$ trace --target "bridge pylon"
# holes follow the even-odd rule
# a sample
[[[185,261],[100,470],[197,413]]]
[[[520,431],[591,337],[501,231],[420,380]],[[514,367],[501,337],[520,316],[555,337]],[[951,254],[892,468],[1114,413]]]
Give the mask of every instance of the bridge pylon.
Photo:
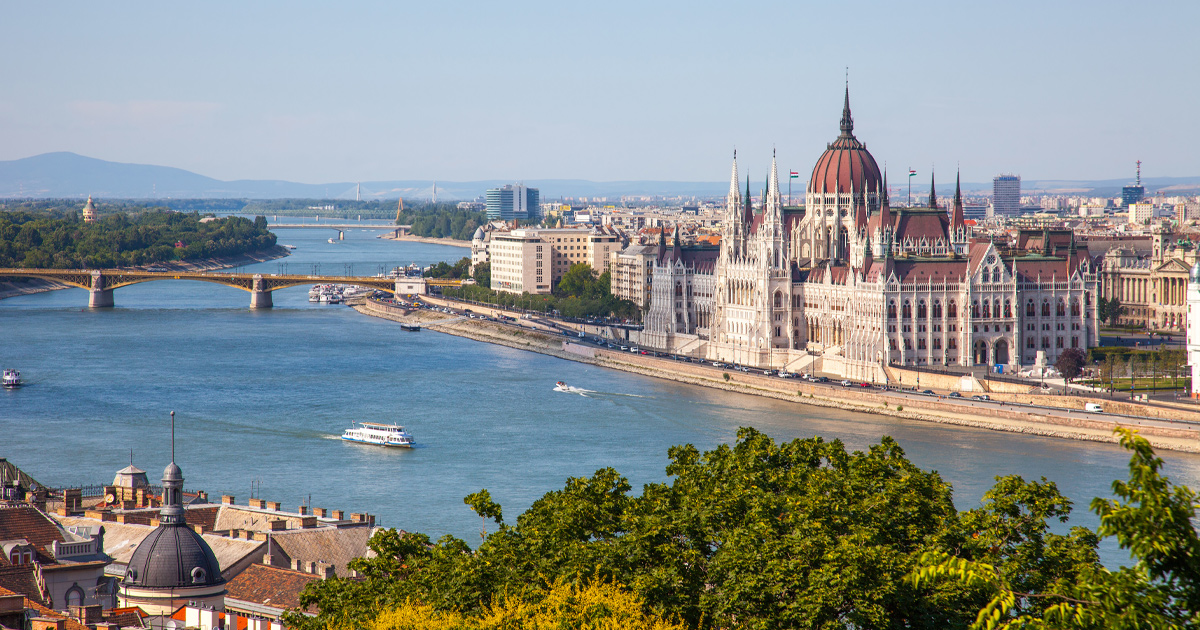
[[[105,289],[105,276],[99,271],[93,271],[91,275],[92,279],[91,287],[89,290],[89,308],[107,308],[115,306],[113,294],[113,289]]]

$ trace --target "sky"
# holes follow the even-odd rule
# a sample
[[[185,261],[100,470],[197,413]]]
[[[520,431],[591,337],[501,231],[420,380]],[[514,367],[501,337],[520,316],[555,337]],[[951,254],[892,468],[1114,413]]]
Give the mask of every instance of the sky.
[[[742,167],[758,180],[776,150],[781,168],[807,174],[838,130],[847,68],[856,135],[897,180],[910,168],[948,178],[960,167],[964,181],[983,182],[1004,171],[1028,179],[1132,179],[1135,160],[1143,160],[1143,176],[1200,176],[1200,60],[1200,2],[1026,2],[654,2],[558,2],[0,2],[0,22],[8,25],[0,44],[0,161],[63,150],[112,161],[173,166],[220,179],[281,179],[311,184],[334,181],[532,179],[723,181],[735,147]]]

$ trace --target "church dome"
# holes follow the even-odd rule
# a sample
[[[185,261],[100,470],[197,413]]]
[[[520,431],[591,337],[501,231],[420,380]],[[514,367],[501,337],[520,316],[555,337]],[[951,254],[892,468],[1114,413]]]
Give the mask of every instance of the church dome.
[[[219,564],[211,548],[198,533],[185,525],[161,525],[139,543],[129,561],[123,583],[128,586],[153,589],[213,586],[224,584]]]
[[[853,122],[850,112],[847,87],[842,119],[840,125],[841,133],[835,142],[828,145],[827,149],[817,161],[809,181],[808,192],[817,194],[826,193],[836,194],[849,193],[853,190],[857,194],[880,189],[882,185],[882,178],[880,170],[873,156],[867,151],[866,146],[853,136]]]

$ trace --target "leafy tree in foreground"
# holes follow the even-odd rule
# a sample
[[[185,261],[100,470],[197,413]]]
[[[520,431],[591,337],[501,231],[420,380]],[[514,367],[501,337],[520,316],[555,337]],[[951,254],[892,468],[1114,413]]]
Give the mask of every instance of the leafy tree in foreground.
[[[1137,563],[1112,572],[1100,566],[1080,564],[1080,570],[1052,582],[1028,583],[1014,580],[1004,567],[988,561],[940,552],[928,552],[922,556],[922,566],[909,577],[914,586],[951,580],[987,593],[991,599],[978,612],[973,628],[1129,628],[1180,629],[1200,627],[1200,543],[1195,526],[1197,494],[1185,486],[1174,486],[1159,472],[1164,462],[1155,456],[1148,442],[1128,429],[1119,428],[1122,446],[1131,451],[1130,480],[1113,482],[1114,499],[1093,499],[1090,508],[1100,516],[1099,535],[1115,537],[1123,549],[1128,549]]]
[[[449,535],[433,544],[427,536],[384,529],[369,542],[377,557],[352,561],[358,579],[335,578],[312,583],[301,597],[301,606],[318,605],[317,617],[290,616],[287,622],[302,630],[369,626],[406,610],[458,625],[385,626],[482,628],[498,609],[535,610],[565,583],[582,590],[598,584],[632,594],[651,618],[672,620],[690,628],[890,628],[1045,627],[1118,627],[1135,619],[1149,620],[1142,627],[1195,627],[1199,549],[1193,524],[1196,498],[1187,488],[1172,488],[1158,472],[1161,464],[1144,441],[1127,434],[1123,443],[1134,452],[1130,481],[1113,484],[1120,501],[1094,501],[1092,509],[1101,515],[1101,535],[1114,536],[1140,560],[1137,567],[1109,573],[1098,564],[1096,533],[1077,527],[1064,534],[1051,533],[1049,522],[1068,519],[1072,505],[1051,482],[1001,476],[976,509],[955,512],[950,487],[937,473],[919,470],[890,437],[862,452],[847,452],[840,442],[815,438],[778,444],[754,429],[741,429],[736,443],[702,453],[690,445],[670,448],[669,483],[647,484],[639,497],[616,471],[604,468],[588,478],[570,478],[562,489],[547,493],[510,524],[485,490],[465,499],[482,521],[494,520],[498,527],[475,549]],[[607,627],[574,620],[546,626],[512,620],[494,627]]]

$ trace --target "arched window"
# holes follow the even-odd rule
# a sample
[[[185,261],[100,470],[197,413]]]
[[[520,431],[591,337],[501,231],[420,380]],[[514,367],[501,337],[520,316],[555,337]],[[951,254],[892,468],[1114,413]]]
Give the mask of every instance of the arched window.
[[[911,319],[912,316],[911,305],[910,301],[905,300],[902,307],[902,317],[905,319]]]
[[[887,309],[887,315],[889,319],[896,319],[896,306],[894,301],[889,301]]]
[[[782,295],[780,292],[776,292],[774,298],[774,304],[775,308],[780,308],[782,305]]]
[[[1036,309],[1034,301],[1031,299],[1027,301],[1026,316],[1031,317],[1036,316]]]
[[[924,319],[928,317],[927,309],[926,304],[924,300],[920,300],[918,303],[918,319]]]
[[[1001,317],[1001,300],[996,299],[994,303],[993,310],[994,316],[998,318]]]
[[[1011,300],[1006,299],[1004,302],[1004,317],[1009,318],[1013,317],[1012,311],[1012,307]]]
[[[977,299],[972,302],[971,315],[974,319],[980,317],[980,313],[979,302]]]
[[[982,312],[982,318],[991,318],[991,304],[989,300],[984,300],[982,306],[983,307]]]
[[[193,584],[201,584],[205,582],[206,578],[206,572],[203,568],[199,567],[194,567],[191,572],[191,575]]]
[[[1080,307],[1078,299],[1071,299],[1071,315],[1074,317],[1078,317],[1080,314]]]
[[[1065,316],[1066,312],[1066,305],[1065,300],[1061,299],[1058,302],[1056,309],[1056,315],[1060,317]]]
[[[1048,300],[1044,298],[1042,305],[1042,313],[1041,313],[1043,317],[1050,317],[1050,305]]]
[[[955,300],[949,300],[947,306],[947,315],[949,318],[953,318],[957,317],[957,309]]]
[[[10,553],[10,564],[14,565],[18,565],[22,564],[21,559],[21,550],[18,548],[13,548]]]
[[[933,305],[933,318],[942,318],[942,308],[941,304],[939,300],[934,300]]]

